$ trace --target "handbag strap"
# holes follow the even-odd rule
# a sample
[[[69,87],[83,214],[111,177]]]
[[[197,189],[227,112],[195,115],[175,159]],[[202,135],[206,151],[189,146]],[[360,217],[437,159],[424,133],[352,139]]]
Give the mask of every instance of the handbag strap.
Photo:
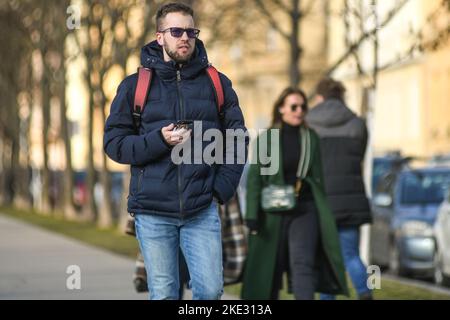
[[[297,194],[301,186],[301,182],[306,176],[308,172],[311,162],[311,142],[310,131],[304,126],[300,127],[301,139],[301,149],[299,162],[296,177],[297,175],[296,188]]]

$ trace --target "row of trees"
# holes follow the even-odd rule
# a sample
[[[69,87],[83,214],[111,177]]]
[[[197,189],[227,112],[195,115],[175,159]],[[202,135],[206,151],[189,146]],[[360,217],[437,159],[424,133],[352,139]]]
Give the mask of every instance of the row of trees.
[[[31,118],[37,116],[42,120],[41,145],[43,157],[40,172],[40,193],[39,206],[42,212],[54,210],[69,219],[85,219],[95,221],[102,227],[112,226],[111,178],[105,154],[97,178],[94,163],[94,115],[100,113],[104,123],[108,106],[108,98],[105,92],[105,75],[113,68],[119,68],[125,76],[129,58],[138,56],[142,45],[151,39],[155,31],[153,15],[162,0],[83,0],[77,1],[9,0],[0,2],[0,62],[0,95],[1,99],[0,116],[0,204],[28,207],[32,205],[29,199],[30,174],[27,168],[31,167],[30,150],[32,137]],[[209,0],[184,1],[194,7],[199,25],[208,32],[205,40],[208,46],[231,44],[237,40],[254,41],[255,35],[247,32],[248,26],[256,21],[261,21],[278,32],[290,48],[286,58],[289,62],[287,71],[292,85],[298,85],[302,79],[301,61],[303,52],[301,26],[319,2],[326,15],[338,15],[346,26],[351,19],[365,20],[364,14],[352,5],[353,0],[345,0],[344,11],[335,13],[329,11],[329,1],[299,0],[233,0],[229,1]],[[66,82],[68,74],[68,65],[75,59],[81,59],[84,65],[83,80],[89,94],[87,134],[88,157],[86,163],[88,200],[81,214],[75,211],[73,196],[74,188],[70,123],[67,118]],[[358,51],[362,44],[372,39],[376,45],[377,32],[388,25],[410,0],[395,1],[389,12],[381,18],[376,15],[377,0],[373,0],[374,16],[379,22],[369,30],[362,24],[361,31],[356,39],[348,37],[344,39],[347,49],[341,57],[324,70],[324,74],[330,74],[349,59],[355,59],[360,72],[365,72],[359,64]],[[64,146],[65,162],[61,192],[62,197],[58,207],[51,207],[50,189],[49,146],[57,143]],[[102,186],[103,198],[99,207],[94,200],[95,184],[98,178]],[[434,44],[421,44],[421,38],[417,35],[418,42],[414,44],[414,50],[436,49]],[[288,24],[275,20],[273,14],[277,10],[287,17]],[[373,72],[374,80],[378,71],[385,66],[380,66],[375,62]],[[450,0],[442,0],[442,8],[449,10]],[[439,36],[447,39],[449,30],[444,30]]]
[[[22,207],[31,206],[28,195],[30,182],[30,140],[37,138],[30,136],[30,127],[31,117],[37,112],[42,122],[41,142],[43,158],[43,165],[40,171],[41,193],[39,209],[43,212],[49,212],[55,208],[50,205],[50,191],[49,146],[58,142],[64,145],[65,155],[65,167],[61,195],[60,207],[55,209],[69,219],[80,218],[74,209],[73,194],[74,187],[70,127],[67,116],[66,82],[68,64],[74,59],[82,59],[84,63],[83,81],[89,94],[88,126],[87,193],[93,195],[96,177],[93,156],[93,141],[94,113],[99,112],[106,119],[105,108],[107,99],[104,90],[104,75],[115,65],[125,70],[128,58],[139,51],[139,47],[154,30],[153,20],[149,18],[150,10],[161,4],[157,1],[108,1],[104,0],[82,1],[75,6],[69,1],[24,0],[24,1],[5,1],[0,5],[1,27],[1,37],[4,45],[0,52],[2,64],[0,89],[2,98],[0,139],[2,148],[2,170],[0,190],[2,204],[12,204]],[[111,214],[112,208],[110,197],[106,196],[112,188],[104,155],[100,179],[104,189],[105,199],[101,208],[97,208],[94,197],[90,196],[81,216],[85,219],[92,220],[97,219],[100,226],[108,226],[112,224]],[[137,22],[134,26],[128,23],[131,15],[136,16]],[[54,121],[55,114],[59,114],[59,119]]]

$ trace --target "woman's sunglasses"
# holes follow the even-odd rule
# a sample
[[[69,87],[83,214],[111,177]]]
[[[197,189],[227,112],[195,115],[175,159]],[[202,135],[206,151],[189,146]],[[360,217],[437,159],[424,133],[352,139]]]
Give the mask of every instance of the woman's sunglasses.
[[[301,108],[304,112],[306,108],[306,104],[304,103],[302,104],[292,104],[290,107],[291,111],[293,112],[297,111],[298,108]]]
[[[184,28],[175,27],[171,27],[164,30],[159,31],[159,32],[164,33],[168,31],[170,31],[171,35],[176,38],[179,38],[183,36],[184,32],[186,32],[188,37],[189,38],[194,39],[192,38],[197,38],[199,35],[200,31],[199,29],[191,28],[184,29]]]

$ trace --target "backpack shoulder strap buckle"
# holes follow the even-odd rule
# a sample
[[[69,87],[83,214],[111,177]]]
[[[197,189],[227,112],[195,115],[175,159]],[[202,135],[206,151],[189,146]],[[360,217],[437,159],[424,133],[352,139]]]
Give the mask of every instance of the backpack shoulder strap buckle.
[[[144,110],[148,95],[151,83],[152,77],[152,70],[148,68],[142,67],[138,67],[138,79],[135,92],[133,108],[133,112],[132,113],[136,129],[139,130],[141,123],[141,116]]]

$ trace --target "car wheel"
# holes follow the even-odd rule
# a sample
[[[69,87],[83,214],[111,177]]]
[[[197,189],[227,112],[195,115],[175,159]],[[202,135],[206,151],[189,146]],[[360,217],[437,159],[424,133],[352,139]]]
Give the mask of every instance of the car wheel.
[[[444,274],[443,275],[442,285],[448,288],[450,288],[450,277]]]
[[[443,286],[450,287],[450,277],[449,277],[444,274],[443,267],[443,262],[442,255],[440,252],[436,252],[434,260],[435,264],[434,276],[433,279],[435,284],[438,285]]]
[[[442,258],[440,253],[438,252],[437,251],[434,255],[434,266],[435,266],[434,270],[433,279],[435,284],[438,285],[442,285],[443,283],[443,279],[444,277],[442,267]]]

